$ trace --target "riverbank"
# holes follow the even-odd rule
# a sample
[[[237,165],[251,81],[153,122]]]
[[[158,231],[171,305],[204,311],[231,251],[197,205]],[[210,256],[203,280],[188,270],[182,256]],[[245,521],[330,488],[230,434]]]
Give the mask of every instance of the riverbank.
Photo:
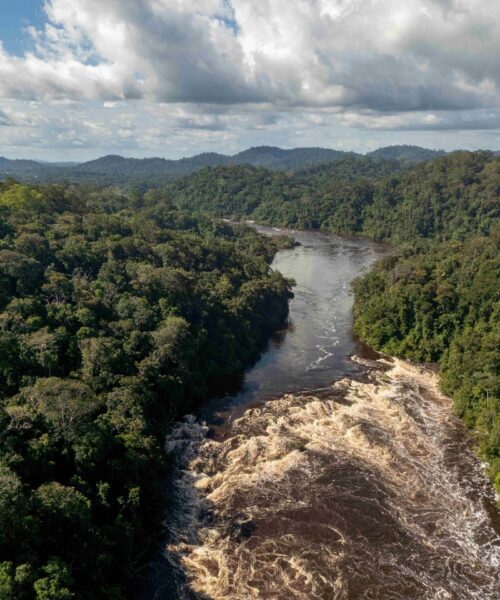
[[[500,494],[500,457],[499,453],[500,407],[498,396],[498,328],[500,305],[498,293],[498,274],[500,270],[500,257],[498,251],[498,240],[493,233],[490,237],[472,237],[464,242],[456,241],[422,244],[411,252],[400,250],[392,256],[376,264],[373,269],[355,282],[354,326],[356,334],[366,343],[377,350],[413,360],[439,363],[442,380],[442,389],[453,398],[455,411],[463,420],[475,438],[478,453],[488,465],[489,476]]]
[[[358,317],[358,335],[375,349],[412,360],[441,363],[445,391],[453,397],[456,411],[477,437],[480,455],[490,464],[490,475],[500,493],[500,417],[498,363],[498,325],[500,314],[498,274],[500,270],[498,211],[500,159],[488,151],[455,153],[407,168],[386,169],[389,163],[341,161],[286,175],[245,167],[229,167],[203,171],[173,183],[170,192],[179,206],[195,207],[221,217],[254,220],[280,226],[367,236],[393,244],[399,251],[393,262],[383,263],[378,275],[385,270],[387,277],[368,276],[362,280],[367,283],[365,301]]]

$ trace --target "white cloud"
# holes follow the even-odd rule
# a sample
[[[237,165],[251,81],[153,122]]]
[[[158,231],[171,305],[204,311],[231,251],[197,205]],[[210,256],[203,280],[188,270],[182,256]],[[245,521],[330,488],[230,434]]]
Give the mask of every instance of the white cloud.
[[[413,132],[412,143],[428,143],[427,132],[444,131],[449,145],[458,143],[454,132],[469,132],[458,145],[476,146],[500,129],[500,1],[490,0],[45,0],[46,23],[40,30],[29,29],[33,48],[23,56],[12,55],[0,46],[0,144],[18,153],[27,147],[60,155],[69,152],[102,153],[112,151],[135,154],[183,155],[211,149],[230,152],[255,143],[291,145],[319,145],[363,150],[379,143],[409,142],[408,132]]]
[[[0,127],[3,126],[9,126],[11,125],[11,121],[9,117],[4,111],[0,110]]]
[[[410,113],[387,115],[376,113],[340,113],[331,109],[297,109],[277,110],[272,105],[212,106],[126,101],[105,108],[102,102],[82,103],[45,103],[14,100],[0,100],[0,120],[3,114],[9,121],[9,126],[0,127],[0,155],[48,160],[86,160],[110,153],[137,157],[156,156],[175,158],[211,151],[231,154],[250,146],[265,144],[285,147],[318,146],[361,152],[392,143],[413,143],[430,147],[457,148],[499,147],[500,136],[497,130],[486,127],[486,123],[498,126],[500,120],[496,111],[471,111],[469,115],[476,118],[475,128],[462,129],[450,121],[452,128],[435,121],[428,126],[421,123],[422,113]],[[430,113],[429,119],[444,118],[445,113]],[[446,113],[448,120],[455,117],[460,113]],[[18,124],[12,125],[15,114]]]
[[[427,130],[434,131],[494,130],[500,128],[500,109],[478,109],[467,111],[441,111],[409,112],[389,114],[383,114],[373,111],[345,112],[339,116],[340,121],[347,126],[362,129],[394,131],[423,131]]]
[[[278,105],[357,107],[385,111],[468,109],[500,104],[500,4],[495,0],[337,0],[141,0],[45,0],[47,22],[43,31],[36,32],[36,51],[19,58],[0,50],[0,94],[5,97],[98,99],[111,100],[138,98],[168,102],[218,103],[271,102]]]

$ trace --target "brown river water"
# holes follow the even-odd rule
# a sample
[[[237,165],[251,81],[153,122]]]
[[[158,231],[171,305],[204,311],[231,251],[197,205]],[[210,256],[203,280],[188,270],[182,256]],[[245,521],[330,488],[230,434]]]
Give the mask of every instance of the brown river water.
[[[452,414],[451,401],[439,392],[437,375],[431,369],[368,353],[352,337],[352,280],[388,250],[372,242],[313,232],[292,232],[301,245],[278,253],[272,266],[296,280],[295,297],[290,304],[290,327],[276,334],[261,359],[247,373],[240,393],[210,401],[199,413],[180,422],[168,436],[165,449],[178,455],[178,468],[168,487],[175,504],[167,519],[168,542],[162,559],[164,570],[148,598],[167,599],[397,600],[499,600],[500,537],[493,495],[462,423]]]

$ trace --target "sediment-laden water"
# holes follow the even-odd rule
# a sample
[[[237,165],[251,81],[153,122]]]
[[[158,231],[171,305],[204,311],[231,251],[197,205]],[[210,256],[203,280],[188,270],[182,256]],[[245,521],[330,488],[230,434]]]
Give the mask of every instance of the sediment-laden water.
[[[178,470],[170,486],[177,503],[167,522],[169,537],[165,558],[174,585],[157,590],[156,598],[251,599],[356,599],[497,600],[500,596],[500,541],[495,529],[491,490],[461,422],[452,415],[450,400],[439,392],[436,373],[398,360],[362,357],[351,332],[350,281],[385,250],[371,243],[321,234],[299,233],[300,248],[279,253],[274,266],[298,281],[291,307],[289,330],[278,335],[268,351],[246,377],[246,384],[239,395],[213,401],[198,415],[179,423],[167,440],[167,450],[178,456]]]

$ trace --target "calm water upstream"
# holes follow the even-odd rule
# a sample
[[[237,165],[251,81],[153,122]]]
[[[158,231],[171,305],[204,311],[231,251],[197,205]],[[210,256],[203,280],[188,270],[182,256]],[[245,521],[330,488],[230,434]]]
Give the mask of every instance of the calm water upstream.
[[[163,599],[325,599],[499,600],[500,553],[491,491],[460,422],[452,415],[450,401],[439,392],[435,373],[401,361],[376,359],[365,354],[352,337],[352,280],[388,250],[371,242],[314,232],[292,232],[301,245],[278,253],[272,266],[298,282],[290,306],[290,327],[274,337],[268,350],[247,374],[240,394],[210,401],[199,414],[180,423],[169,435],[166,448],[179,456],[178,470],[170,485],[176,504],[167,521],[169,539],[164,561],[167,569],[149,597]],[[271,235],[279,231],[260,228]]]
[[[344,238],[321,232],[289,231],[275,228],[256,226],[258,230],[269,235],[291,234],[301,244],[296,248],[279,252],[271,266],[285,276],[295,279],[294,298],[290,303],[289,327],[274,336],[266,353],[246,374],[243,388],[241,392],[224,400],[216,399],[204,406],[201,417],[211,422],[215,414],[224,416],[229,423],[254,402],[259,402],[278,397],[285,393],[316,389],[330,384],[335,379],[343,375],[359,371],[359,366],[351,361],[349,357],[360,349],[352,334],[352,301],[351,282],[377,259],[388,252],[387,247],[370,241],[353,238]]]

